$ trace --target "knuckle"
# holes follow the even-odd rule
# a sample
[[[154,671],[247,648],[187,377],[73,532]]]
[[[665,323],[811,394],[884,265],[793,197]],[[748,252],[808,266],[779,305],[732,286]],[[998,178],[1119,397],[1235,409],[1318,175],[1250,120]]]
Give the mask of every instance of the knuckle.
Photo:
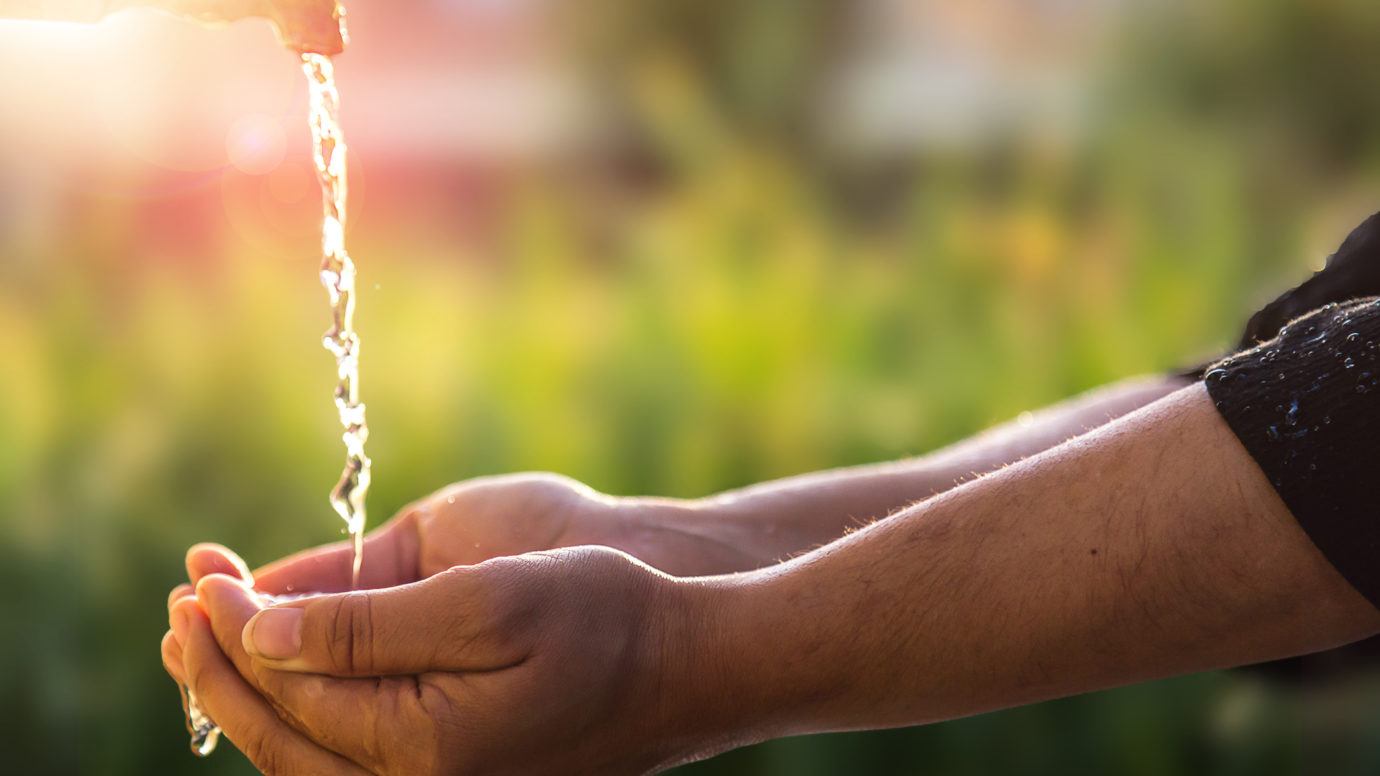
[[[326,620],[328,633],[325,642],[325,657],[330,668],[341,673],[369,673],[373,664],[372,631],[373,627],[372,602],[370,596],[350,594],[338,597],[332,604]]]
[[[373,600],[372,596],[360,596],[354,606],[356,613],[351,620],[354,647],[352,651],[355,659],[355,668],[357,672],[372,673],[375,666]]]

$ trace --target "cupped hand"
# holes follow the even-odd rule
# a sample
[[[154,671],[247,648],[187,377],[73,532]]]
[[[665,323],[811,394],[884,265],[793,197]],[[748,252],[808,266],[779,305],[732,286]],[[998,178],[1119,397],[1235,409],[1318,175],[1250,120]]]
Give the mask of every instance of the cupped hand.
[[[455,566],[474,565],[487,559],[584,544],[618,546],[626,505],[568,478],[543,474],[524,474],[476,479],[448,487],[407,507],[396,517],[366,536],[359,587],[366,589],[392,587],[425,579]],[[301,552],[270,564],[249,575],[240,562],[235,568],[214,545],[209,552],[194,547],[186,563],[192,584],[208,573],[226,573],[252,582],[258,591],[274,595],[345,592],[352,588],[353,549],[349,540]]]
[[[179,674],[232,741],[265,773],[367,772],[380,774],[642,772],[682,758],[682,740],[691,726],[677,710],[688,696],[688,634],[679,631],[694,618],[684,584],[611,549],[582,547],[503,558],[448,570],[420,582],[383,589],[306,598],[269,607],[241,578],[217,573],[201,578],[194,596],[179,598],[172,611]]]
[[[547,474],[520,474],[476,479],[453,485],[415,503],[365,539],[360,585],[364,589],[390,587],[418,581],[455,566],[476,564],[492,558],[574,546],[603,546],[621,550],[671,575],[694,576],[728,573],[759,567],[764,561],[741,550],[727,536],[727,522],[712,515],[708,507],[670,499],[618,498],[604,495],[570,478]],[[347,540],[297,553],[250,573],[243,563],[215,545],[198,545],[189,551],[186,564],[191,585],[210,573],[224,573],[252,582],[258,591],[274,595],[345,592],[352,587],[353,546]]]
[[[669,500],[619,499],[603,495],[569,478],[543,474],[521,474],[477,479],[451,486],[414,504],[366,538],[360,583],[362,589],[390,588],[423,580],[457,566],[473,565],[492,558],[580,545],[600,545],[625,551],[669,573],[684,575],[727,573],[760,564],[738,552],[714,533],[715,520],[689,520],[687,514],[700,511],[698,506]],[[210,575],[226,575],[271,596],[345,592],[352,587],[352,545],[347,541],[299,552],[252,573],[239,556],[216,544],[199,544],[187,551],[186,564],[189,582],[176,587],[167,599],[170,615],[180,601],[194,597],[194,586]],[[170,674],[181,686],[186,686],[181,645],[170,630],[162,641],[163,663]]]
[[[390,588],[421,580],[456,566],[472,565],[494,557],[581,544],[613,544],[623,532],[621,512],[628,510],[627,502],[606,497],[571,479],[548,474],[521,474],[477,479],[453,485],[411,505],[366,538],[360,583],[362,589]],[[252,572],[237,554],[218,544],[197,544],[188,550],[185,561],[189,582],[175,587],[167,598],[171,625],[179,621],[173,612],[181,600],[194,598],[196,584],[210,575],[229,576],[270,596],[291,596],[349,591],[352,586],[353,544],[346,540],[300,552]],[[182,645],[171,629],[161,642],[164,667],[179,685],[186,688]]]

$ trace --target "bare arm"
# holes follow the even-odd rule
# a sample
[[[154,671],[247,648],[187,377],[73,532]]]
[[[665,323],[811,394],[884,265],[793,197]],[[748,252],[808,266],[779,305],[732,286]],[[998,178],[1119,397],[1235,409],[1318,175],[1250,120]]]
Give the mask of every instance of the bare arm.
[[[972,478],[1045,449],[1161,397],[1183,383],[1175,377],[1124,382],[1085,395],[925,457],[897,463],[854,468],[790,478],[702,500],[607,497],[569,479],[545,475],[517,475],[473,480],[444,489],[408,507],[399,517],[370,534],[365,546],[364,580],[371,587],[395,585],[489,558],[560,547],[598,545],[622,550],[666,572],[681,576],[705,576],[757,569],[810,550]],[[267,592],[344,590],[349,586],[352,548],[347,542],[299,553],[255,574],[258,585]]]
[[[848,532],[951,489],[961,483],[1037,454],[1155,401],[1187,385],[1186,379],[1175,377],[1147,377],[1102,387],[927,455],[903,461],[820,472],[769,482],[690,503],[636,498],[620,517],[626,524],[625,536],[610,544],[674,573],[720,573],[760,568],[833,541]],[[703,553],[688,547],[711,542],[721,544],[722,552]],[[705,559],[703,566],[688,565],[690,557]]]
[[[691,655],[689,675],[732,677],[730,684],[699,693],[688,720],[706,720],[700,734],[711,750],[794,733],[925,723],[1166,676],[1262,661],[1329,648],[1380,632],[1380,614],[1340,577],[1307,538],[1197,384],[1103,429],[925,503],[811,554],[773,569],[698,583],[692,598],[703,619],[695,630],[714,634],[712,648]]]
[[[1089,435],[954,490],[779,567],[724,577],[677,580],[604,548],[570,548],[462,567],[401,587],[311,598],[266,607],[244,583],[218,574],[200,579],[195,596],[174,603],[172,641],[165,640],[165,660],[254,761],[298,772],[336,772],[354,762],[375,773],[462,772],[566,772],[572,762],[599,772],[644,772],[762,739],[811,732],[921,724],[1107,687],[1325,649],[1380,631],[1380,613],[1344,581],[1308,540],[1197,384]]]

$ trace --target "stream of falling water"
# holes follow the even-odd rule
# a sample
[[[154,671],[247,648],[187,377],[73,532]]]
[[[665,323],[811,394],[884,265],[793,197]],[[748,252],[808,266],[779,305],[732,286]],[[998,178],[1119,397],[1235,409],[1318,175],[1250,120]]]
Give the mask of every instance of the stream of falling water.
[[[323,193],[324,214],[320,276],[330,301],[333,323],[323,338],[323,346],[335,356],[338,380],[334,395],[346,450],[346,463],[340,479],[330,494],[330,504],[343,521],[353,542],[352,587],[358,588],[363,552],[363,534],[366,521],[365,501],[371,480],[371,463],[364,450],[368,435],[365,408],[359,397],[359,338],[353,327],[356,291],[356,269],[345,247],[346,206],[348,190],[346,170],[347,149],[339,122],[339,98],[331,60],[324,55],[304,54],[302,58],[310,95],[310,121],[317,174]],[[204,713],[192,691],[186,689],[184,700],[193,753],[205,757],[215,750],[221,732],[217,725]]]
[[[339,121],[339,95],[330,58],[315,54],[304,54],[302,64],[308,80],[311,106],[310,119],[318,177],[323,191],[324,213],[321,277],[331,303],[332,325],[323,338],[324,347],[335,356],[338,380],[334,398],[343,432],[346,455],[346,463],[340,479],[330,495],[330,504],[345,523],[354,543],[352,583],[357,588],[362,563],[363,533],[366,521],[365,501],[371,480],[371,463],[364,450],[368,435],[364,404],[359,399],[359,338],[353,327],[356,291],[356,269],[345,247],[346,202],[348,190],[346,168],[346,147]]]

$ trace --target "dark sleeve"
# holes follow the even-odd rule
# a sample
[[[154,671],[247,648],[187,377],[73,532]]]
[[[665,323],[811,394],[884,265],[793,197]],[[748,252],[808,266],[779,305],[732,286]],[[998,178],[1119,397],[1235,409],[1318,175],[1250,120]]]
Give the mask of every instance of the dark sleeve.
[[[1211,366],[1203,379],[1219,412],[1261,468],[1306,533],[1341,574],[1373,604],[1380,608],[1380,352],[1380,299],[1368,299],[1324,307],[1290,323],[1277,338]]]

